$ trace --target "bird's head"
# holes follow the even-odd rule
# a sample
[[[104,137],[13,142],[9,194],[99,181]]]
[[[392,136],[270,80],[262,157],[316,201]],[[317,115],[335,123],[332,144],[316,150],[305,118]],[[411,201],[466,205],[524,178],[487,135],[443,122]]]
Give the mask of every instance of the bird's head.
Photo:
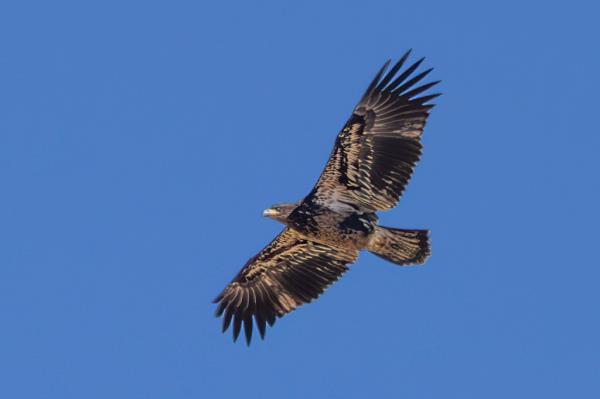
[[[263,211],[263,216],[271,218],[280,222],[285,223],[287,218],[290,214],[297,206],[297,204],[278,204],[272,206],[268,208]]]

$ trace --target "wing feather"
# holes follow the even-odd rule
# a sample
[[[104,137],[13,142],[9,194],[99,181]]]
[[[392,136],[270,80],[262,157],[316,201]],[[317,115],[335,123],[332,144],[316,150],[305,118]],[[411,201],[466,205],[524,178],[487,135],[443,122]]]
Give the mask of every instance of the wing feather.
[[[240,272],[215,300],[218,305],[215,314],[218,318],[223,314],[223,331],[227,331],[233,320],[233,337],[235,341],[243,328],[247,344],[252,338],[253,318],[262,339],[264,338],[267,322],[271,327],[276,319],[317,298],[348,269],[347,265],[356,259],[358,252],[338,249],[307,240],[287,228],[258,254],[247,262]]]

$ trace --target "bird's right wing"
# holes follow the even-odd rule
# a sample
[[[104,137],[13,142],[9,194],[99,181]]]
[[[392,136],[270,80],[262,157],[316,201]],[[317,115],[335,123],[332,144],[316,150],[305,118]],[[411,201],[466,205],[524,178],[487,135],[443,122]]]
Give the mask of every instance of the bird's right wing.
[[[223,315],[223,332],[227,330],[233,319],[233,338],[237,340],[243,321],[247,344],[250,343],[254,318],[260,334],[264,338],[266,323],[272,326],[277,318],[285,315],[298,307],[315,299],[330,285],[339,279],[344,272],[348,269],[346,265],[356,260],[359,251],[342,250],[307,240],[287,228],[247,263],[233,280],[214,301],[218,306],[216,313],[217,318]]]

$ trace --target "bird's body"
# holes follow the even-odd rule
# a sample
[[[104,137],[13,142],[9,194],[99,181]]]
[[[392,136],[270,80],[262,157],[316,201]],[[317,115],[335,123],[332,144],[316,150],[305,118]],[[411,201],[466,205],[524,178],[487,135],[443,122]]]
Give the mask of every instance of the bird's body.
[[[366,250],[398,265],[422,264],[430,253],[428,230],[405,230],[379,226],[376,212],[390,209],[396,205],[421,154],[420,138],[432,104],[425,104],[439,94],[415,97],[439,82],[413,87],[432,70],[430,69],[408,79],[424,59],[418,61],[396,77],[408,56],[408,51],[384,77],[387,62],[373,81],[338,135],[327,165],[314,188],[304,199],[295,204],[276,205],[264,211],[263,215],[283,223],[287,227],[267,246],[248,262],[214,302],[219,304],[216,314],[223,317],[223,332],[233,323],[235,340],[243,326],[249,344],[254,320],[263,338],[267,322],[271,326],[277,318],[316,298],[347,270],[347,265],[355,261],[360,250]]]
[[[309,207],[305,205],[300,205],[289,215],[286,221],[286,225],[291,229],[308,239],[328,245],[350,250],[360,250],[366,247],[375,230],[376,223],[378,218],[374,213],[359,213],[355,211],[341,210],[335,210],[321,206]]]

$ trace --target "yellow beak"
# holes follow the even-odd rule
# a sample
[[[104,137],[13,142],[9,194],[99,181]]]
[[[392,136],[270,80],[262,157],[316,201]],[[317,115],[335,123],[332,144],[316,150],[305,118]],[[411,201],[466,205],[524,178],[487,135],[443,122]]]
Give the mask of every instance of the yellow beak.
[[[270,208],[266,209],[265,209],[262,214],[266,217],[274,217],[280,215],[280,212],[274,209]]]

